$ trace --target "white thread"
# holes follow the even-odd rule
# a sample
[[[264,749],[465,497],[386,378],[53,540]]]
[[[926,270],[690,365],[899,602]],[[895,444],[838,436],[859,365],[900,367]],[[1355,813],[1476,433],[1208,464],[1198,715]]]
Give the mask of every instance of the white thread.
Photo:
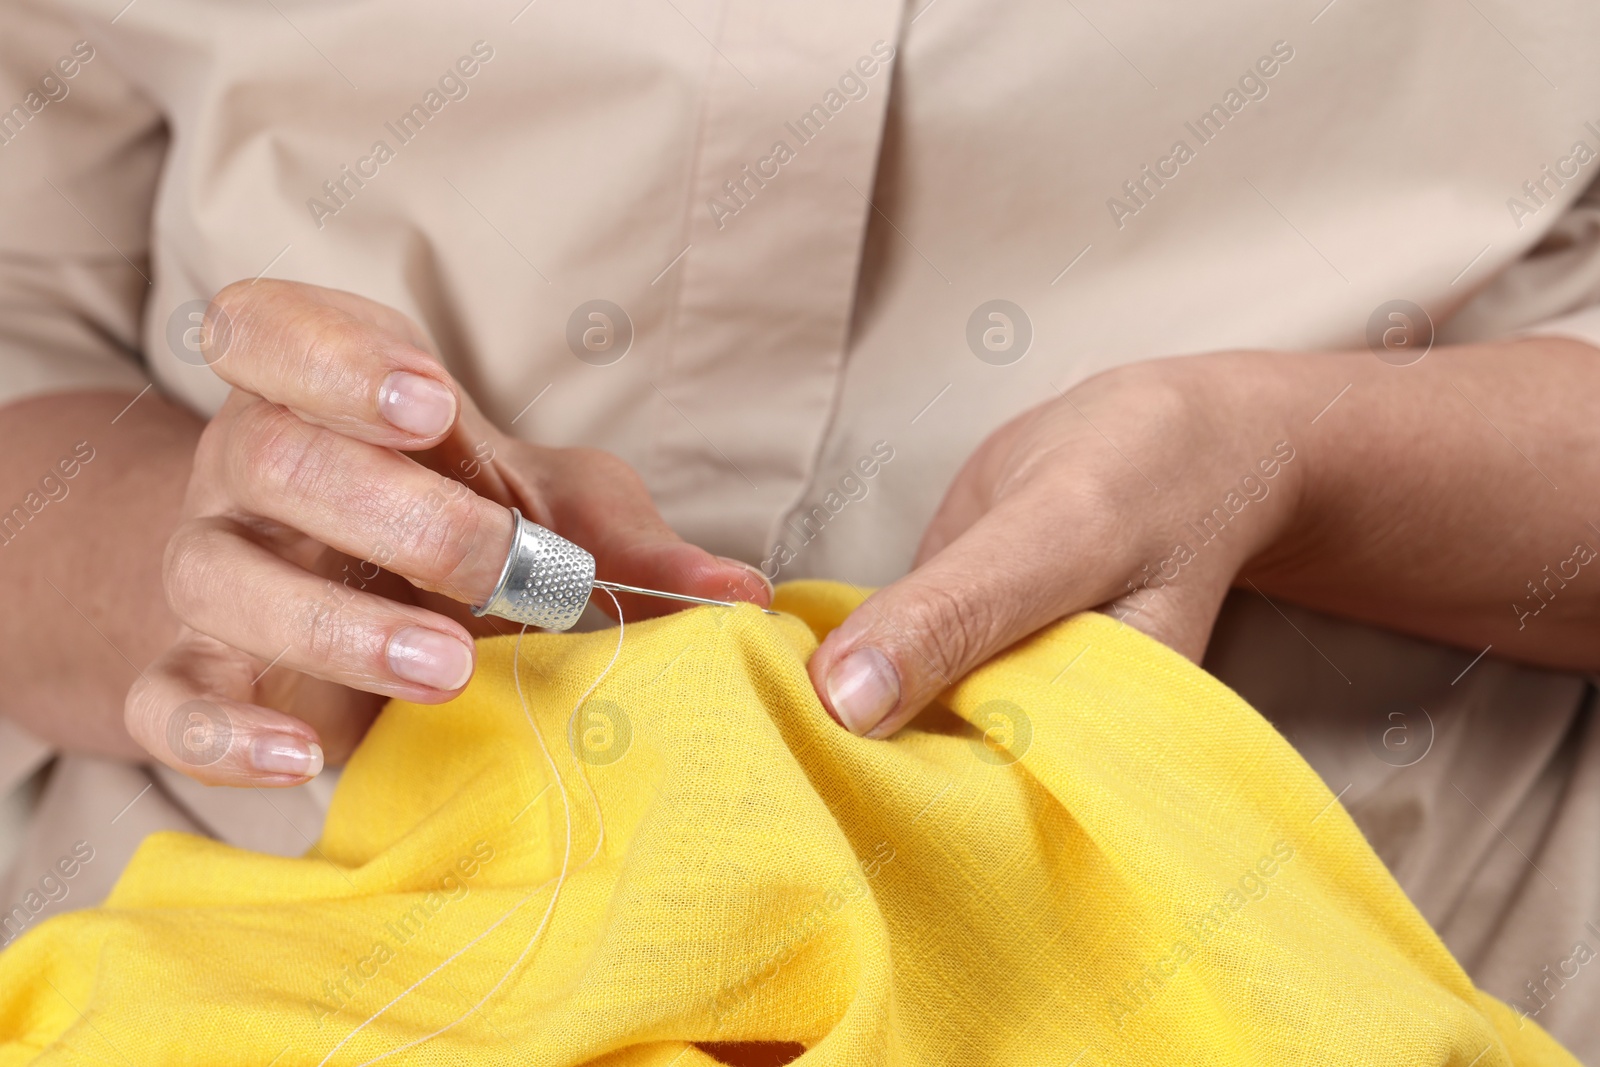
[[[527,628],[525,623],[518,634],[513,650],[513,678],[524,715],[537,741],[555,782],[560,790],[565,816],[565,839],[562,866],[558,876],[535,887],[486,929],[407,988],[354,1029],[328,1052],[317,1067],[324,1067],[333,1056],[359,1033],[429,979],[495,930],[546,886],[556,882],[547,909],[525,947],[506,971],[478,1002],[442,1028],[362,1063],[358,1067],[367,1067],[443,1034],[480,1009],[516,971],[544,932],[568,874],[573,833],[570,796],[542,734],[532,717],[520,679],[520,647]],[[616,646],[608,663],[579,699],[573,710],[574,716],[608,675],[620,655],[625,633],[625,623],[620,605],[615,595],[604,588],[617,610],[618,634]],[[598,831],[595,847],[582,866],[587,867],[599,853],[604,840],[604,821],[597,797],[580,765],[579,773],[594,804]]]

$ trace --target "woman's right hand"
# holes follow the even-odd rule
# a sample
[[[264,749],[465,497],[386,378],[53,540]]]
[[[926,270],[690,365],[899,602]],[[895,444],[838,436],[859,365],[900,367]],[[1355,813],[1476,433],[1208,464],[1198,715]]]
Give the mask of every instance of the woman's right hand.
[[[588,449],[544,449],[509,438],[490,424],[429,352],[427,337],[403,314],[350,293],[266,280],[232,285],[220,293],[206,314],[202,353],[233,390],[199,441],[179,528],[168,544],[163,578],[169,604],[184,625],[177,639],[130,690],[124,712],[128,730],[157,760],[211,785],[297,785],[350,753],[387,697],[437,704],[459,694],[474,670],[473,632],[490,632],[465,606],[485,602],[497,582],[513,537],[510,506],[594,552],[601,578],[716,598],[766,601],[771,589],[754,569],[686,544],[664,523],[637,474],[615,456]]]

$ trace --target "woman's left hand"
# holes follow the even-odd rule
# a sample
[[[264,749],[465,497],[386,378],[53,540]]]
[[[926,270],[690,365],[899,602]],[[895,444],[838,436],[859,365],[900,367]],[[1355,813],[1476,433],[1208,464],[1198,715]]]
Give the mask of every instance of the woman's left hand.
[[[1324,353],[1228,352],[1134,364],[1092,378],[997,430],[960,470],[923,539],[912,574],[876,592],[820,646],[808,669],[824,704],[852,732],[881,737],[898,729],[945,688],[1002,649],[1069,613],[1100,607],[1198,662],[1224,597],[1235,582],[1335,615],[1542,667],[1585,672],[1600,670],[1600,583],[1590,571],[1600,558],[1600,514],[1590,510],[1600,475],[1600,426],[1591,399],[1600,389],[1600,350],[1576,339],[1530,336],[1482,344],[1437,347],[1396,363],[1362,350]]]
[[[834,715],[854,733],[880,738],[896,731],[950,684],[1009,645],[1069,613],[1100,606],[1196,661],[1201,656],[1224,595],[1244,564],[1278,537],[1294,513],[1301,469],[1283,417],[1289,381],[1258,354],[1236,354],[1143,363],[1104,373],[1011,421],[992,434],[962,467],[925,533],[911,574],[875,593],[826,639],[809,664],[813,681]],[[1215,536],[1202,541],[1208,521]]]

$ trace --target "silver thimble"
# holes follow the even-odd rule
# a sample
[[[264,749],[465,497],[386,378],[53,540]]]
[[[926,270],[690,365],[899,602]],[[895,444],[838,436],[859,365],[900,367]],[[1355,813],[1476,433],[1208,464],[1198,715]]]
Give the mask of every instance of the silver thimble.
[[[576,624],[587,605],[594,583],[596,568],[595,557],[577,545],[524,517],[517,508],[511,509],[515,522],[512,545],[497,586],[485,604],[472,610],[475,616],[490,614],[516,622],[551,630],[564,631]]]

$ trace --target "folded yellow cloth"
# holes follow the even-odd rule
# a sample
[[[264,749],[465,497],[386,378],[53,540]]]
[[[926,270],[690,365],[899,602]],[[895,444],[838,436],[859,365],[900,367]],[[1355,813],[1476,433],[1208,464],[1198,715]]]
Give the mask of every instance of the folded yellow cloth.
[[[43,922],[0,956],[0,1063],[313,1065],[502,1063],[684,1066],[743,1061],[849,1065],[1354,1064],[1576,1064],[1539,1026],[1477,990],[1403,894],[1327,788],[1267,722],[1217,681],[1157,643],[1097,613],[1065,621],[978,670],[891,742],[856,739],[826,718],[806,679],[806,657],[860,599],[845,586],[795,582],[780,589],[778,620],[750,608],[705,608],[630,626],[615,666],[581,709],[574,706],[614,653],[616,632],[525,636],[519,666],[529,708],[560,773],[556,782],[512,683],[512,638],[485,640],[472,686],[449,706],[390,704],[343,775],[321,841],[304,859],[271,858],[178,833],[148,838],[105,906]]]

